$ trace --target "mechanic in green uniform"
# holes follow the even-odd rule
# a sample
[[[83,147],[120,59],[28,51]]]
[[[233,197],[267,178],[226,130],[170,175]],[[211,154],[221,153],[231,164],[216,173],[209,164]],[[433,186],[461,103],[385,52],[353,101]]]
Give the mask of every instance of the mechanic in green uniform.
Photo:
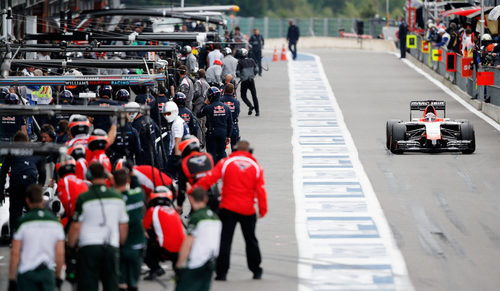
[[[52,291],[61,286],[62,282],[61,278],[62,268],[64,264],[64,250],[65,236],[62,224],[59,221],[52,213],[44,209],[43,190],[41,186],[37,184],[33,184],[27,188],[26,202],[30,210],[17,220],[17,226],[13,237],[9,273],[9,291],[14,290],[35,290]],[[55,264],[55,274],[53,269]]]
[[[218,255],[220,244],[220,234],[223,226],[215,213],[207,207],[208,197],[206,191],[201,188],[197,188],[189,195],[189,199],[193,212],[190,216],[189,222],[187,228],[187,235],[181,247],[178,260],[176,265],[179,270],[179,274],[176,289],[176,291],[204,291],[210,289],[213,271],[215,266],[215,260]]]
[[[144,193],[140,185],[136,176],[131,175],[127,167],[114,172],[115,189],[123,194],[123,198],[126,203],[126,207],[129,218],[129,229],[127,239],[125,243],[120,250],[120,290],[136,291],[141,271],[143,249],[145,244],[145,239],[144,230],[142,224],[142,220],[144,216]],[[137,185],[133,189],[132,185]]]
[[[107,187],[108,174],[101,163],[95,162],[89,165],[86,178],[93,184],[88,191],[79,195],[75,207],[73,221],[71,225],[68,237],[68,247],[75,248],[78,244],[77,265],[77,283],[78,291],[92,291],[99,290],[98,285],[101,280],[104,291],[117,291],[119,287],[118,277],[119,267],[119,247],[125,243],[128,230],[128,216],[122,194],[115,190]]]

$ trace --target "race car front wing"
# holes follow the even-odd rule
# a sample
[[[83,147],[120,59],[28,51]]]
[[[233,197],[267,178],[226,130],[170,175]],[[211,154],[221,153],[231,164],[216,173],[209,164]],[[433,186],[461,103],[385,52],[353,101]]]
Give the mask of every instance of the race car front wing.
[[[435,142],[437,143],[428,143],[424,145],[417,141],[397,141],[397,149],[405,151],[463,151],[469,149],[470,145],[472,141],[468,140],[452,140],[446,142],[446,144]]]

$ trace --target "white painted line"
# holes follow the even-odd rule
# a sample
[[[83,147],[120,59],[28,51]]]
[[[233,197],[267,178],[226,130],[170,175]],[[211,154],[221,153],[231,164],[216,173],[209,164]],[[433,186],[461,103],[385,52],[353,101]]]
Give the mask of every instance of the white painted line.
[[[355,289],[374,290],[381,288],[404,290],[414,290],[409,278],[404,260],[397,246],[370,182],[358,157],[358,153],[318,56],[306,54],[310,58],[306,61],[289,61],[288,65],[291,109],[292,113],[291,122],[293,130],[292,142],[294,159],[293,163],[294,193],[296,208],[296,232],[300,258],[298,266],[299,282],[299,291],[311,290],[321,287],[333,290]],[[318,165],[314,174],[314,168],[303,168],[306,163],[303,156],[316,152],[326,155],[342,153],[348,156],[342,158],[355,174],[355,178],[343,168],[329,169],[330,175],[324,175],[325,170]],[[303,108],[303,101],[296,101],[307,95],[299,88],[301,83],[309,85],[317,85],[324,88],[312,94],[322,94],[328,97],[329,105],[325,105],[324,100],[310,100],[311,105],[327,106],[331,109],[315,110],[319,120],[314,119],[315,113]],[[318,207],[318,203],[335,203],[335,199],[344,205],[335,209]],[[356,250],[360,247],[365,248],[370,255],[362,257]],[[320,121],[325,119],[325,110],[329,110],[331,125]],[[311,136],[304,136],[307,131],[303,127],[317,128],[317,130],[310,129]],[[305,192],[316,193],[314,200],[306,196]],[[320,134],[321,129],[326,130],[321,138],[311,137]],[[308,74],[316,74],[319,78],[310,79]],[[336,251],[335,245],[342,246],[342,252]],[[315,261],[314,266],[303,262]],[[345,195],[335,195],[336,191]],[[341,256],[347,252],[352,255]],[[329,131],[332,126],[334,135]],[[349,194],[354,194],[354,198],[350,198]],[[356,271],[356,265],[361,266]]]
[[[471,112],[489,124],[497,130],[500,131],[500,124],[482,112],[478,110],[464,100],[450,89],[426,72],[414,64],[410,61],[406,59],[402,59],[402,61],[417,72],[425,77],[434,84],[462,105]],[[398,57],[398,54],[393,54]]]

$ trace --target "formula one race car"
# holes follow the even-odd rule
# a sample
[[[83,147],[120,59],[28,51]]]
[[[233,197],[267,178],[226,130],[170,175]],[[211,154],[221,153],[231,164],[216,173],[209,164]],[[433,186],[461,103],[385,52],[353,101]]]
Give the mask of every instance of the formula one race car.
[[[475,150],[475,135],[473,125],[467,120],[452,120],[446,117],[446,106],[445,101],[428,100],[426,101],[412,101],[410,104],[410,122],[405,122],[398,120],[389,120],[386,124],[386,146],[393,154],[401,154],[405,151],[437,152],[444,151],[460,151],[465,154],[472,154]],[[423,111],[423,116],[420,118],[413,118],[411,113],[415,110]],[[443,118],[437,118],[437,112],[439,110],[444,112]]]

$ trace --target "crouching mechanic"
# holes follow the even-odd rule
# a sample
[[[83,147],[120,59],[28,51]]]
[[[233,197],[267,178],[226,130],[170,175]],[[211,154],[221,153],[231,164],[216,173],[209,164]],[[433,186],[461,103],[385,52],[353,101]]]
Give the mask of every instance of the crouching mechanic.
[[[54,290],[62,285],[61,275],[64,262],[64,243],[65,237],[63,228],[56,217],[49,211],[43,209],[44,202],[43,197],[43,190],[41,186],[34,184],[27,189],[26,202],[30,210],[18,220],[12,243],[9,273],[9,291],[22,290]],[[55,264],[55,275],[53,270]]]
[[[125,168],[114,172],[115,189],[123,194],[123,197],[126,203],[127,213],[129,217],[129,229],[127,239],[125,243],[120,249],[120,291],[134,291],[138,290],[138,284],[141,271],[143,249],[145,242],[144,230],[142,226],[142,221],[144,214],[144,194],[135,176],[130,174],[129,170]],[[136,188],[131,188],[133,184]]]
[[[148,280],[153,280],[159,276],[163,275],[165,272],[159,264],[160,261],[171,260],[175,272],[177,272],[175,266],[181,246],[185,236],[181,219],[179,215],[172,206],[173,194],[166,186],[161,186],[156,188],[154,193],[151,194],[147,212],[143,220],[143,224],[148,236],[145,263],[150,269],[149,275],[143,279]]]
[[[176,265],[179,270],[179,274],[176,289],[176,291],[209,291],[215,264],[215,260],[218,255],[220,243],[220,236],[222,225],[216,214],[207,207],[208,196],[205,190],[198,188],[193,191],[189,197],[193,212],[190,216],[187,229],[187,235],[181,247],[178,260]]]

